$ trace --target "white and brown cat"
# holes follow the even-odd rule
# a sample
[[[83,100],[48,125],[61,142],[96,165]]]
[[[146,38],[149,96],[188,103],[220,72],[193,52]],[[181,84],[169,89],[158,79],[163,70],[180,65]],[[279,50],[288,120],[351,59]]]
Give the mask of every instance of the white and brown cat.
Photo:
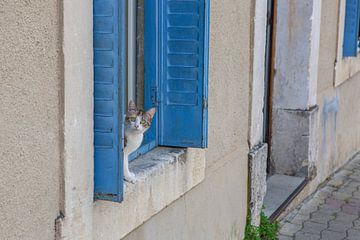
[[[150,127],[151,123],[156,111],[154,107],[145,112],[137,108],[136,104],[131,100],[128,105],[128,110],[125,117],[125,137],[124,160],[124,179],[129,182],[134,183],[136,180],[135,174],[129,171],[129,164],[128,159],[129,155],[140,147],[143,140],[144,134]]]

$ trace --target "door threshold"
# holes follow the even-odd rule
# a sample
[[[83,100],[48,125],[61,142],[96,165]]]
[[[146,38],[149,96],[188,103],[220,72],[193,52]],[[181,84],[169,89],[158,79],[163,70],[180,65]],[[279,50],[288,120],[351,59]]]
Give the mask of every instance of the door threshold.
[[[271,222],[275,221],[280,215],[290,204],[299,194],[302,191],[309,181],[306,177],[299,177],[276,174],[272,176],[267,180],[267,192],[264,201],[264,205],[265,207],[264,212],[266,216],[268,216]]]

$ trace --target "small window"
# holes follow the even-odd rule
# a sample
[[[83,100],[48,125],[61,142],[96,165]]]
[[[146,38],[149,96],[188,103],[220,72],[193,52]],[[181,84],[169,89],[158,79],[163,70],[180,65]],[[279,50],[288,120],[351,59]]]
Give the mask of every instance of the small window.
[[[360,35],[359,26],[359,15],[360,17],[359,11],[360,3],[359,5],[360,0],[346,0],[345,17],[344,35],[343,48],[343,57],[356,57],[358,53],[359,45],[359,33]]]
[[[146,110],[152,107],[156,107],[156,113],[150,129],[146,132],[142,147],[130,157],[133,159],[157,146],[188,147],[198,147],[203,148],[207,146],[207,84],[209,17],[209,0],[179,1],[162,0],[146,1],[138,1],[143,4],[143,11],[136,5],[138,18],[137,31],[129,31],[128,22],[137,18],[127,12],[129,8],[125,0],[94,0],[94,137],[95,199],[100,199],[121,202],[123,193],[122,152],[124,144],[124,127],[123,118],[128,100],[133,99]],[[130,48],[134,42],[137,46],[136,54],[128,52],[135,49]],[[128,20],[126,16],[135,17]]]

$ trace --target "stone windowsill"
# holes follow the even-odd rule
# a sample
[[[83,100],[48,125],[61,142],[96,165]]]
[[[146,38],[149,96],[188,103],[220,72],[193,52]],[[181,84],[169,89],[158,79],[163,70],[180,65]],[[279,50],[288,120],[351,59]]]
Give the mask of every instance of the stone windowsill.
[[[338,61],[336,62],[335,69],[335,77],[334,86],[336,87],[340,85],[349,79],[360,71],[360,56],[359,52],[357,57],[352,57],[342,58]]]
[[[137,180],[134,184],[125,182],[124,200],[120,203],[116,203],[105,201],[96,201],[94,204],[94,228],[95,239],[103,239],[101,235],[96,235],[113,228],[112,233],[113,240],[121,238],[143,223],[177,199],[202,181],[205,175],[205,151],[202,149],[167,148],[159,147],[139,157],[130,163],[130,170],[136,174]]]

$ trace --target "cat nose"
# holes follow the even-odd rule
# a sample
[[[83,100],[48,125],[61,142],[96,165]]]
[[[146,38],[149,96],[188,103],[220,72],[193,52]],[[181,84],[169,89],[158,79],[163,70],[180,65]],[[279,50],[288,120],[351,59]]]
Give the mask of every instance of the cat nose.
[[[135,128],[138,129],[139,127],[139,125],[135,125]]]

